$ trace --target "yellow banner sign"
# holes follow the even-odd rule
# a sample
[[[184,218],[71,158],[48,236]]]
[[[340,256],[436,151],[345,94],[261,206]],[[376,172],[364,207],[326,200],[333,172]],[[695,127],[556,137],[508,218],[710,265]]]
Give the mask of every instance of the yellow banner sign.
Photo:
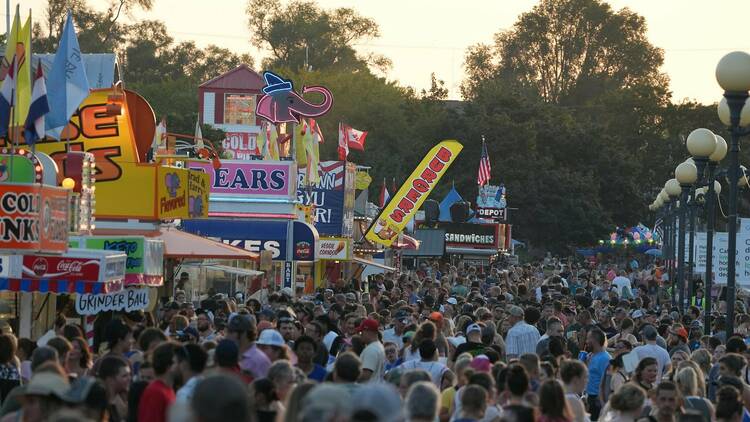
[[[201,218],[207,216],[208,206],[208,197],[210,178],[208,174],[175,167],[159,167],[157,185],[157,214],[159,219],[190,218]]]
[[[50,155],[57,163],[65,178],[67,151],[86,151],[95,155],[96,175],[96,217],[100,219],[117,218],[165,219],[206,217],[208,205],[209,175],[190,170],[167,168],[163,172],[157,164],[144,162],[144,155],[153,138],[153,132],[144,133],[143,127],[154,124],[153,112],[148,104],[134,93],[127,92],[128,101],[123,104],[121,114],[114,115],[108,111],[108,97],[114,92],[110,89],[92,91],[73,116],[68,126],[63,132],[63,141],[57,141],[49,138],[38,141],[35,149]],[[166,173],[178,173],[176,180],[180,185],[176,190],[164,185]],[[192,210],[190,197],[203,199],[194,201]],[[194,190],[202,189],[202,194]]]
[[[457,141],[453,140],[445,140],[432,148],[405,182],[399,189],[379,215],[364,237],[371,242],[378,243],[388,247],[395,241],[398,235],[413,217],[427,198],[434,187],[464,147]]]

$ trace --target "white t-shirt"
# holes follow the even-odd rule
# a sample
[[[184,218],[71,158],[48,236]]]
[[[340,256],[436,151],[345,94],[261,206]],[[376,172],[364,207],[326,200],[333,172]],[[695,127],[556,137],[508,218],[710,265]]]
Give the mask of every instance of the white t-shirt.
[[[371,382],[376,381],[382,381],[384,377],[385,360],[386,360],[384,348],[382,344],[378,341],[374,341],[365,347],[360,356],[362,363],[362,369],[368,369],[373,373],[370,379]]]
[[[623,289],[627,287],[627,290],[631,290],[632,288],[630,279],[626,277],[622,276],[618,276],[613,279],[612,284],[616,286],[618,290],[618,294],[622,295],[623,293]]]
[[[664,374],[664,369],[671,361],[669,354],[666,349],[654,344],[644,344],[632,350],[637,354],[639,361],[647,357],[651,357],[657,360],[658,374],[657,382],[661,379]]]
[[[429,362],[418,360],[411,360],[400,365],[399,368],[407,371],[410,370],[420,369],[429,373],[433,382],[439,390],[441,386],[443,376],[447,370],[447,368],[443,363],[436,361],[429,361]]]
[[[397,335],[394,328],[391,328],[383,331],[383,343],[390,342],[395,343],[400,351],[403,347],[403,336]]]

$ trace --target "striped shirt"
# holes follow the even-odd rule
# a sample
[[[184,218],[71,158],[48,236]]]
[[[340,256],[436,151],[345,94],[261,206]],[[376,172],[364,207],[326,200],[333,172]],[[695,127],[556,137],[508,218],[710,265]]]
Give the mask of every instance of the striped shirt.
[[[528,324],[523,320],[516,323],[507,333],[505,342],[506,344],[506,356],[511,357],[519,357],[524,354],[529,353],[533,354],[536,353],[536,346],[541,336],[536,327]]]

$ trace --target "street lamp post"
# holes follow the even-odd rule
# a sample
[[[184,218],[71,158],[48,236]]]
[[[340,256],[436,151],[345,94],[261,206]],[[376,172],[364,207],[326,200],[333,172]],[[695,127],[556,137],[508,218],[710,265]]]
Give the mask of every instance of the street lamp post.
[[[711,320],[713,276],[713,250],[715,222],[715,204],[721,191],[721,185],[718,181],[714,180],[716,166],[726,156],[727,150],[727,145],[723,137],[716,135],[716,147],[713,153],[709,156],[709,160],[707,168],[707,186],[705,198],[706,202],[707,225],[706,258],[704,308],[704,333],[709,336],[711,332]]]
[[[669,276],[669,279],[672,283],[672,305],[677,303],[676,299],[679,280],[683,277],[684,264],[685,260],[685,235],[680,242],[679,237],[679,233],[684,233],[685,224],[684,219],[679,221],[679,226],[677,226],[677,212],[680,216],[684,207],[684,200],[681,205],[676,200],[682,192],[682,188],[676,179],[669,179],[663,187],[669,197],[673,211],[672,224],[672,228],[670,231],[670,242],[672,246],[671,257],[672,255],[672,264],[671,268],[672,272]],[[677,275],[674,274],[674,269],[675,247],[677,252]],[[674,239],[675,231],[678,232],[678,239],[675,245]]]
[[[736,292],[736,251],[738,183],[739,177],[739,138],[748,134],[747,130],[743,128],[742,120],[750,86],[750,54],[743,52],[733,52],[724,56],[719,62],[715,72],[717,81],[724,91],[724,100],[726,100],[726,107],[719,106],[719,118],[729,128],[730,136],[728,173],[729,179],[728,230],[727,308],[727,325],[726,330],[728,337],[734,333],[734,315]]]
[[[694,290],[694,248],[696,217],[696,191],[703,180],[704,170],[709,161],[709,157],[713,154],[717,147],[717,139],[713,132],[704,128],[699,128],[692,131],[688,136],[686,142],[686,146],[692,157],[692,162],[695,166],[697,171],[697,179],[694,184],[695,188],[691,190],[691,194],[689,207],[690,219],[689,258],[689,291],[689,297],[692,297]]]
[[[685,305],[685,252],[686,216],[688,205],[688,195],[693,185],[698,180],[698,172],[696,166],[692,162],[686,161],[677,166],[675,170],[675,178],[681,187],[681,192],[679,208],[678,259],[678,274],[677,279],[678,289],[678,309],[684,309]]]

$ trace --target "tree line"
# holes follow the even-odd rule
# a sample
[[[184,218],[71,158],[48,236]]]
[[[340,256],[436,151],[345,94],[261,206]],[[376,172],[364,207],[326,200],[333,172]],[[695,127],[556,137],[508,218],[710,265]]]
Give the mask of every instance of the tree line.
[[[125,86],[138,91],[152,104],[158,116],[168,116],[170,130],[192,133],[198,113],[197,85],[244,62],[257,70],[271,69],[298,83],[327,85],[336,98],[331,112],[319,120],[327,141],[321,146],[321,160],[335,158],[338,121],[369,132],[366,150],[349,154],[352,161],[372,167],[371,199],[375,200],[382,179],[403,181],[423,155],[439,140],[453,138],[463,141],[464,151],[432,195],[439,201],[453,183],[465,199],[473,201],[477,193],[476,172],[484,135],[492,163],[492,182],[506,184],[515,238],[549,249],[564,251],[602,239],[617,226],[653,222],[647,208],[679,162],[686,158],[685,139],[692,129],[702,126],[723,134],[714,107],[686,100],[675,102],[669,89],[669,77],[661,71],[664,53],[646,38],[647,21],[627,8],[616,10],[601,0],[543,0],[519,18],[511,28],[497,33],[491,43],[471,46],[464,57],[467,75],[461,86],[462,101],[448,101],[444,82],[432,75],[431,88],[420,92],[387,79],[391,61],[385,56],[359,54],[354,44],[380,35],[378,23],[350,8],[324,9],[312,1],[248,0],[248,42],[266,53],[261,59],[213,45],[199,49],[194,42],[175,42],[162,22],[153,20],[124,24],[121,14],[137,9],[150,10],[155,0],[113,0],[106,11],[95,11],[82,0],[49,0],[44,21],[34,26],[35,51],[53,51],[68,6],[73,10],[83,52],[117,52]]]

